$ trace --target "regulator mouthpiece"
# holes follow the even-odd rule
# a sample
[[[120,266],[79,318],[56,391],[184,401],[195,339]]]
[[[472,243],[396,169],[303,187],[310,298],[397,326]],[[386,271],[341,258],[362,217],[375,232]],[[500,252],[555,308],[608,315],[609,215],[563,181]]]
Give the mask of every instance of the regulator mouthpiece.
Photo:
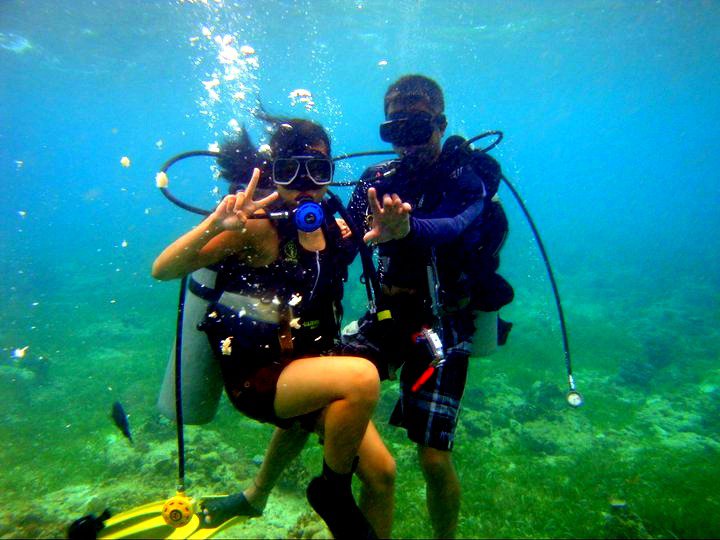
[[[320,204],[309,200],[301,201],[294,213],[294,217],[295,223],[298,229],[305,232],[312,232],[320,228],[324,220],[324,212]]]

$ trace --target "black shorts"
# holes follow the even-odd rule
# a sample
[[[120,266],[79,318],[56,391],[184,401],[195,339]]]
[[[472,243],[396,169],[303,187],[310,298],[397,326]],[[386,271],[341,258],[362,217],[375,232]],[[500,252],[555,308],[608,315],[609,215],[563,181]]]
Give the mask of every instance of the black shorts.
[[[275,413],[274,404],[278,380],[283,370],[295,359],[311,356],[330,355],[334,351],[303,351],[289,358],[283,358],[278,337],[279,325],[256,320],[249,317],[233,317],[228,325],[228,315],[221,306],[215,305],[212,310],[217,314],[214,318],[206,318],[202,329],[207,333],[210,345],[220,364],[225,388],[228,397],[235,408],[247,416],[261,422],[271,423],[279,427],[288,428],[299,421],[307,431],[312,431],[320,411],[292,418],[280,418]],[[223,352],[223,343],[228,337],[232,337],[229,345]]]

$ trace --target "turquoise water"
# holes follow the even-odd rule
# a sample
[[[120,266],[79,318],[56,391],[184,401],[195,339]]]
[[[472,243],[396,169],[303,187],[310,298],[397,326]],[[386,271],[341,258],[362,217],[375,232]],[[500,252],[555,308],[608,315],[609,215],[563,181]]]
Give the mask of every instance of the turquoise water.
[[[162,161],[183,150],[208,148],[234,130],[231,120],[246,124],[257,141],[265,135],[249,112],[259,99],[269,111],[317,119],[331,130],[335,153],[385,148],[377,133],[385,87],[403,73],[419,72],[436,78],[445,89],[450,132],[470,136],[489,129],[503,130],[506,139],[493,153],[522,194],[542,233],[562,293],[576,377],[587,404],[576,411],[565,406],[563,355],[554,304],[540,256],[520,210],[504,187],[500,192],[512,224],[501,271],[515,285],[516,299],[502,314],[515,323],[508,345],[491,358],[473,361],[454,455],[464,488],[460,537],[716,537],[720,535],[720,387],[719,232],[720,4],[713,2],[543,2],[363,1],[232,2],[3,0],[0,4],[0,174],[0,247],[5,275],[0,282],[0,492],[0,537],[57,537],[74,517],[110,506],[115,512],[174,494],[175,481],[174,426],[158,418],[154,405],[174,331],[177,284],[155,282],[148,273],[152,260],[165,245],[198,220],[167,202],[153,184]],[[188,432],[188,484],[194,494],[231,492],[254,475],[271,428],[248,421],[223,402],[215,422]],[[233,528],[230,536],[326,537],[304,500],[304,486],[319,467],[321,450],[313,443],[275,492],[265,517]],[[424,485],[411,445],[385,422],[397,390],[386,382],[376,420],[399,464],[395,537],[425,537],[431,534],[424,507]],[[200,206],[211,207],[217,195],[210,161],[198,157],[173,169],[172,192]],[[128,410],[136,446],[129,446],[108,416],[116,399]],[[363,288],[353,279],[345,299],[349,316],[363,311]],[[297,88],[311,91],[314,104],[310,111],[289,96]],[[369,161],[359,160],[341,169],[339,179],[353,179]],[[227,46],[251,45],[255,53],[234,58]]]

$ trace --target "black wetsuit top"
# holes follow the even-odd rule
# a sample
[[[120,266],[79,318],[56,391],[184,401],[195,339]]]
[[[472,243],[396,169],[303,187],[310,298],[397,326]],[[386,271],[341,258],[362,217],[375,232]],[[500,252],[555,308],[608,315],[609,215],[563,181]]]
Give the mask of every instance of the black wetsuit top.
[[[379,200],[386,193],[397,193],[403,201],[411,203],[413,209],[410,219],[410,232],[405,238],[380,244],[381,270],[380,277],[383,285],[416,290],[424,299],[425,310],[429,310],[430,300],[427,287],[428,280],[427,267],[431,260],[432,249],[435,250],[438,277],[440,285],[440,303],[449,310],[466,303],[472,297],[478,281],[477,273],[494,274],[499,264],[498,252],[507,230],[507,222],[498,203],[491,200],[499,182],[500,167],[491,157],[484,155],[484,159],[492,161],[496,168],[489,167],[486,172],[475,167],[469,162],[457,164],[442,154],[435,164],[422,172],[410,172],[400,167],[394,174],[383,176],[393,166],[393,162],[385,162],[367,169],[352,196],[348,208],[353,219],[359,223],[365,223],[365,230],[370,230],[366,218],[370,213],[367,200],[367,188],[376,187]],[[484,250],[483,257],[487,254],[492,259],[482,260],[479,254],[492,236],[491,232],[500,214],[503,219],[501,237],[496,248]]]
[[[291,308],[293,317],[299,319],[300,328],[292,329],[292,336],[297,354],[307,354],[331,348],[338,336],[341,314],[341,304],[344,282],[347,278],[347,267],[353,255],[351,242],[343,239],[333,216],[325,209],[325,221],[322,227],[326,243],[325,249],[315,252],[304,249],[298,239],[297,230],[292,220],[278,220],[276,224],[280,241],[278,258],[267,266],[253,267],[241,263],[230,257],[217,265],[216,290],[227,291],[255,298],[264,303],[274,303],[282,310],[295,297],[301,300]]]
[[[265,267],[251,267],[230,256],[213,267],[218,272],[215,288],[217,298],[224,291],[255,299],[259,302],[275,304],[277,310],[286,320],[279,323],[253,319],[252,313],[239,313],[218,301],[210,303],[202,327],[207,334],[212,349],[220,364],[228,396],[238,410],[253,418],[285,427],[291,421],[275,417],[273,404],[278,377],[286,365],[294,359],[332,353],[338,343],[341,318],[341,303],[344,282],[347,278],[347,267],[353,256],[351,241],[343,239],[331,212],[325,209],[325,221],[322,226],[326,244],[326,248],[318,252],[305,250],[299,243],[297,230],[291,220],[276,221],[280,240],[278,259]],[[282,341],[293,344],[291,350],[284,349]],[[223,342],[232,337],[228,347],[223,352]],[[295,325],[288,324],[288,317],[294,319]],[[292,306],[294,297],[301,300]],[[289,332],[289,339],[280,339]]]

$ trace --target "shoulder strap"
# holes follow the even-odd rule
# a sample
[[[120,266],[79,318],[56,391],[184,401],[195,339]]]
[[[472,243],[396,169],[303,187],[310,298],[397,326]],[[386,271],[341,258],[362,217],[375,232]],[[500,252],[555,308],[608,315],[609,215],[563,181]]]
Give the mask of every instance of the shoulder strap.
[[[473,150],[470,163],[473,170],[483,181],[486,187],[488,194],[488,198],[492,198],[498,191],[502,176],[500,164],[491,156],[486,153],[478,150]]]
[[[352,236],[355,240],[359,253],[365,277],[365,284],[369,310],[375,312],[382,294],[376,269],[372,261],[372,253],[367,245],[362,240],[363,235],[361,230],[353,221],[349,214],[340,200],[334,193],[328,191],[329,204],[334,212],[336,211],[345,221],[352,232]]]
[[[487,191],[488,198],[492,198],[498,191],[502,175],[501,167],[497,161],[486,152],[478,150],[469,150],[465,144],[466,139],[458,135],[453,135],[448,137],[443,145],[442,156],[444,166],[450,169],[456,169],[465,166],[469,164],[473,170],[482,180]]]

